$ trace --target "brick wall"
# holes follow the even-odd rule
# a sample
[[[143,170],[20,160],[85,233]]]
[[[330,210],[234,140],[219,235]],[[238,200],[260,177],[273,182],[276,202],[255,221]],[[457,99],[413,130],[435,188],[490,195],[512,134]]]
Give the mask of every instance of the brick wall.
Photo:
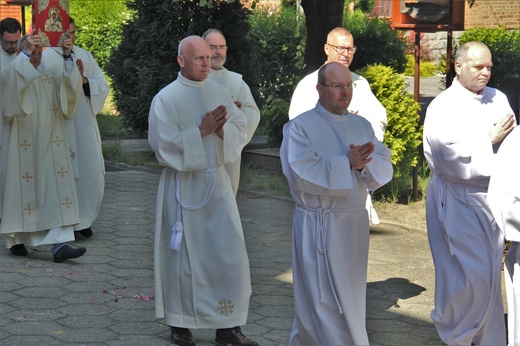
[[[21,7],[19,6],[12,6],[6,5],[5,1],[0,0],[0,20],[4,18],[9,17],[15,18],[19,21],[21,22],[22,18],[21,13]]]
[[[471,9],[466,2],[465,11],[465,29],[468,29],[480,26],[491,28],[501,25],[508,29],[518,29],[520,26],[520,1],[516,0],[477,0]]]

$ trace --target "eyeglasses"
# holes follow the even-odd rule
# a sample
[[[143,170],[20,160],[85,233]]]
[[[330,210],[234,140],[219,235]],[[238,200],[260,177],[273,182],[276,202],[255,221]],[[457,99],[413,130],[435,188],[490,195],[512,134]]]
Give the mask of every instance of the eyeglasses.
[[[223,50],[227,49],[227,46],[225,45],[210,45],[210,49],[213,50],[218,50],[216,49]]]
[[[11,46],[16,46],[18,45],[18,41],[17,40],[15,41],[7,41],[3,38],[0,37],[0,38],[6,45]]]
[[[333,48],[336,52],[337,54],[342,55],[346,50],[348,53],[349,54],[353,54],[356,52],[357,48],[356,46],[350,47],[338,46],[327,43],[326,44]]]
[[[356,84],[352,83],[343,84],[339,83],[335,83],[331,85],[323,83],[319,83],[320,85],[331,87],[334,91],[338,92],[341,91],[345,89],[354,88]]]

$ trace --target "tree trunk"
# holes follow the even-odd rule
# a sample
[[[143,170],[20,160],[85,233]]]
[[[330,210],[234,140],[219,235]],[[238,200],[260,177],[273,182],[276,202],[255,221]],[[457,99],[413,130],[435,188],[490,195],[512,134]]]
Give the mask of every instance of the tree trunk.
[[[343,22],[343,13],[345,0],[301,0],[301,5],[304,11],[306,19],[307,37],[305,53],[305,62],[304,75],[314,71],[320,67],[326,60],[326,56],[323,49],[329,31],[336,27],[342,26]]]

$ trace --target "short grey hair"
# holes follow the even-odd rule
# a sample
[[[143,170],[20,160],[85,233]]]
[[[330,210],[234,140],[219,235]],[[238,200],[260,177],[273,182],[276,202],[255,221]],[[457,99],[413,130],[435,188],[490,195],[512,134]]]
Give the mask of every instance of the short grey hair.
[[[203,33],[202,37],[205,41],[208,35],[212,33],[215,33],[220,34],[225,40],[225,37],[223,33],[219,30],[214,28],[210,28]]]

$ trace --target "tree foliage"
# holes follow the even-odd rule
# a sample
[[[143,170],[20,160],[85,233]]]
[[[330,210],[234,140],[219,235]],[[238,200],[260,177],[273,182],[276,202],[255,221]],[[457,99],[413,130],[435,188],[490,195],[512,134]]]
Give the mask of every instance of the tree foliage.
[[[319,68],[326,59],[323,47],[329,32],[334,28],[342,26],[344,5],[345,0],[301,0],[301,5],[305,13],[307,33],[307,38],[305,52],[305,63],[304,74],[307,74]]]
[[[261,131],[269,135],[271,142],[280,142],[282,137],[281,132],[283,126],[288,119],[287,115],[291,96],[299,80],[304,61],[305,37],[305,27],[299,24],[295,9],[288,8],[271,14],[266,10],[256,9],[250,20],[251,25],[250,40],[256,43],[254,60],[256,69],[256,76],[254,84],[257,88],[259,93],[262,118],[260,126]]]
[[[356,10],[346,16],[342,25],[352,33],[357,50],[355,57],[350,66],[350,70],[356,70],[372,64],[380,64],[391,67],[398,72],[404,72],[407,62],[405,54],[407,46],[406,39],[402,36],[402,32],[392,29],[388,20],[377,18],[370,18],[360,10]]]
[[[133,0],[127,4],[137,14],[123,28],[123,39],[118,48],[114,51],[107,69],[113,80],[114,94],[118,109],[123,117],[125,125],[142,133],[147,131],[148,125],[147,119],[151,100],[158,91],[176,78],[179,67],[176,60],[179,41],[190,35],[202,35],[208,28],[216,28],[222,31],[226,37],[228,49],[227,68],[242,73],[247,83],[251,75],[251,43],[246,38],[249,28],[248,17],[251,12],[238,1],[230,2],[223,0],[201,1],[181,0],[176,1],[168,0],[153,1],[145,0]]]
[[[131,12],[126,6],[126,0],[103,0],[99,1],[70,1],[70,14],[74,18],[76,27],[77,35],[76,45],[88,49],[93,55],[100,67],[104,69],[108,62],[112,51],[118,47],[121,40],[121,36],[122,26],[131,18]]]

